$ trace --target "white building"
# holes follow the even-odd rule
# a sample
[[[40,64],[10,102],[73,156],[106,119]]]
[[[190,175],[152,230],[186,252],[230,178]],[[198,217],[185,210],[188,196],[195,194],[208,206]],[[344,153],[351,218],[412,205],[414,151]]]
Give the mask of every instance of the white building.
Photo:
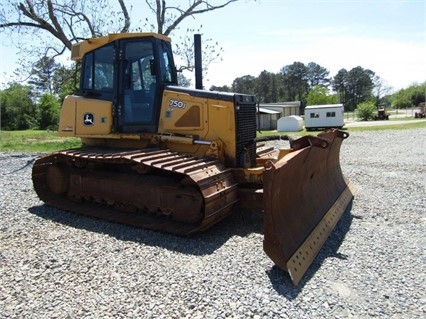
[[[279,116],[280,112],[278,111],[268,109],[260,107],[258,109],[257,123],[258,121],[258,129],[263,130],[273,130],[277,128],[277,120]]]
[[[281,117],[277,122],[277,131],[280,132],[295,132],[303,130],[303,120],[300,116],[294,115],[290,115],[292,116]]]
[[[344,108],[343,104],[331,104],[329,105],[314,105],[305,107],[305,128],[308,130],[312,129],[335,128],[342,128],[344,125]]]
[[[291,101],[289,102],[265,103],[260,103],[258,111],[259,114],[258,119],[258,124],[259,129],[264,130],[277,130],[277,121],[282,117],[287,117],[293,115],[300,115],[300,111],[303,104],[299,101]]]

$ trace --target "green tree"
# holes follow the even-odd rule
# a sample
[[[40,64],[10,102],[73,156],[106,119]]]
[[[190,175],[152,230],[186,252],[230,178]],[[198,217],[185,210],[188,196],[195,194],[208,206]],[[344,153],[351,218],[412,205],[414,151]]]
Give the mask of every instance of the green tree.
[[[420,103],[425,102],[426,96],[426,82],[422,84],[424,85],[417,85],[413,86],[411,96],[411,101],[413,106],[417,107]]]
[[[375,97],[376,105],[377,109],[380,105],[383,105],[387,107],[391,106],[389,99],[385,97],[387,97],[391,91],[391,87],[387,86],[385,81],[377,75],[376,74],[373,78],[374,87],[373,89],[373,93]]]
[[[349,106],[349,109],[352,109],[360,103],[363,102],[372,97],[372,91],[374,87],[373,78],[375,73],[367,69],[363,69],[363,68],[359,66],[352,69],[348,72],[348,89],[349,97],[345,104]]]
[[[58,126],[59,116],[60,109],[61,105],[57,98],[51,94],[47,93],[42,95],[37,106],[39,123],[38,128],[44,130],[48,129],[51,130],[56,130]]]
[[[318,85],[313,87],[312,87],[307,96],[306,104],[309,105],[314,105],[333,104],[338,103],[338,99],[337,95],[330,95],[328,94],[328,90],[324,87]]]
[[[31,86],[27,85],[22,85],[14,82],[9,85],[9,87],[1,91],[1,128],[5,130],[20,130],[37,128],[38,122],[36,107],[35,103],[33,101],[35,95]]]
[[[56,68],[53,77],[53,94],[59,97],[59,100],[62,102],[67,95],[71,95],[75,94],[78,90],[80,74],[78,69],[75,63],[69,67],[62,65]]]
[[[330,84],[330,80],[328,77],[330,72],[325,68],[320,66],[319,64],[313,62],[309,62],[307,66],[307,80],[310,88],[317,86],[328,87]]]
[[[191,86],[191,80],[187,78],[186,78],[180,71],[177,75],[178,82],[180,86],[184,87],[188,87]]]
[[[407,88],[400,90],[396,92],[391,96],[392,106],[394,108],[401,109],[415,107],[420,103],[425,101],[426,91],[426,81],[422,84],[414,84]]]
[[[255,93],[258,97],[258,101],[261,102],[267,103],[276,102],[276,84],[274,74],[266,71],[262,71],[255,81],[256,83],[256,88]]]
[[[356,110],[357,117],[364,121],[375,118],[374,117],[375,112],[376,114],[377,109],[375,103],[371,101],[366,101],[357,105]]]
[[[215,85],[211,86],[209,90],[212,91],[226,92],[230,92],[232,91],[231,87],[230,87],[226,85],[220,86],[213,86]]]
[[[347,109],[351,111],[355,109],[358,104],[372,98],[374,85],[373,80],[375,73],[372,71],[359,66],[352,69],[348,72],[344,69],[341,69],[336,75],[333,80],[333,90],[338,93],[340,98],[340,102],[344,104]]]
[[[309,90],[308,75],[308,69],[303,63],[299,62],[294,62],[293,64],[285,66],[281,69],[281,73],[283,76],[283,83],[285,99],[289,101],[297,101],[295,100],[305,101],[306,95]]]
[[[338,71],[338,72],[334,77],[332,81],[332,87],[334,91],[338,94],[339,98],[339,102],[345,104],[348,96],[348,72],[347,70],[343,68]]]
[[[411,93],[409,88],[405,89],[402,89],[393,94],[391,98],[393,108],[399,109],[403,109],[412,107]]]
[[[27,82],[34,86],[37,91],[41,94],[47,92],[51,94],[53,93],[53,83],[55,70],[60,66],[55,62],[53,58],[44,56],[36,62],[31,72],[30,81]]]
[[[255,94],[256,90],[256,78],[250,75],[246,75],[235,79],[232,84],[232,88],[231,86],[232,91],[241,93],[250,94]]]

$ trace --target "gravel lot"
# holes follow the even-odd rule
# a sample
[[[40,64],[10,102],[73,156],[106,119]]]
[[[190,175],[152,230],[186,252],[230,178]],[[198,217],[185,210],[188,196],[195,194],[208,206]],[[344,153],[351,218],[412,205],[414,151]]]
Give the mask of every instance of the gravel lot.
[[[1,227],[0,258],[0,318],[372,318],[426,318],[425,277],[425,248],[426,128],[409,130],[386,130],[374,132],[354,132],[343,144],[341,158],[343,171],[358,190],[357,195],[298,287],[293,286],[287,274],[273,266],[262,250],[262,215],[237,213],[206,232],[190,238],[183,238],[96,220],[63,212],[44,206],[33,191],[31,179],[31,164],[36,154],[0,153],[0,223]]]

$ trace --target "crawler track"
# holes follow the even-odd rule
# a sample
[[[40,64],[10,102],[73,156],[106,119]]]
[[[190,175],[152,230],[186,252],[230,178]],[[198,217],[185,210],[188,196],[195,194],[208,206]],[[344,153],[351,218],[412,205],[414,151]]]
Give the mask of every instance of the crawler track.
[[[237,185],[233,178],[231,171],[215,160],[199,159],[167,150],[156,149],[132,150],[93,148],[83,148],[56,152],[40,158],[34,163],[32,176],[34,187],[38,195],[47,205],[63,210],[130,225],[184,235],[190,234],[207,228],[229,214],[233,205],[237,200]]]

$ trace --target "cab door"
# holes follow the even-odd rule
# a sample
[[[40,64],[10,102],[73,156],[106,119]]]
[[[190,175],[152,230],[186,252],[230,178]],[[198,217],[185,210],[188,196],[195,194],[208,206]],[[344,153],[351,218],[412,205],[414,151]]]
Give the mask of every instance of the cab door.
[[[154,39],[146,38],[141,39],[122,40],[120,44],[119,70],[118,85],[119,89],[118,100],[119,105],[117,114],[119,130],[121,132],[156,132],[158,124],[157,117],[158,102],[156,100],[157,84],[156,63],[156,53],[154,49]]]

